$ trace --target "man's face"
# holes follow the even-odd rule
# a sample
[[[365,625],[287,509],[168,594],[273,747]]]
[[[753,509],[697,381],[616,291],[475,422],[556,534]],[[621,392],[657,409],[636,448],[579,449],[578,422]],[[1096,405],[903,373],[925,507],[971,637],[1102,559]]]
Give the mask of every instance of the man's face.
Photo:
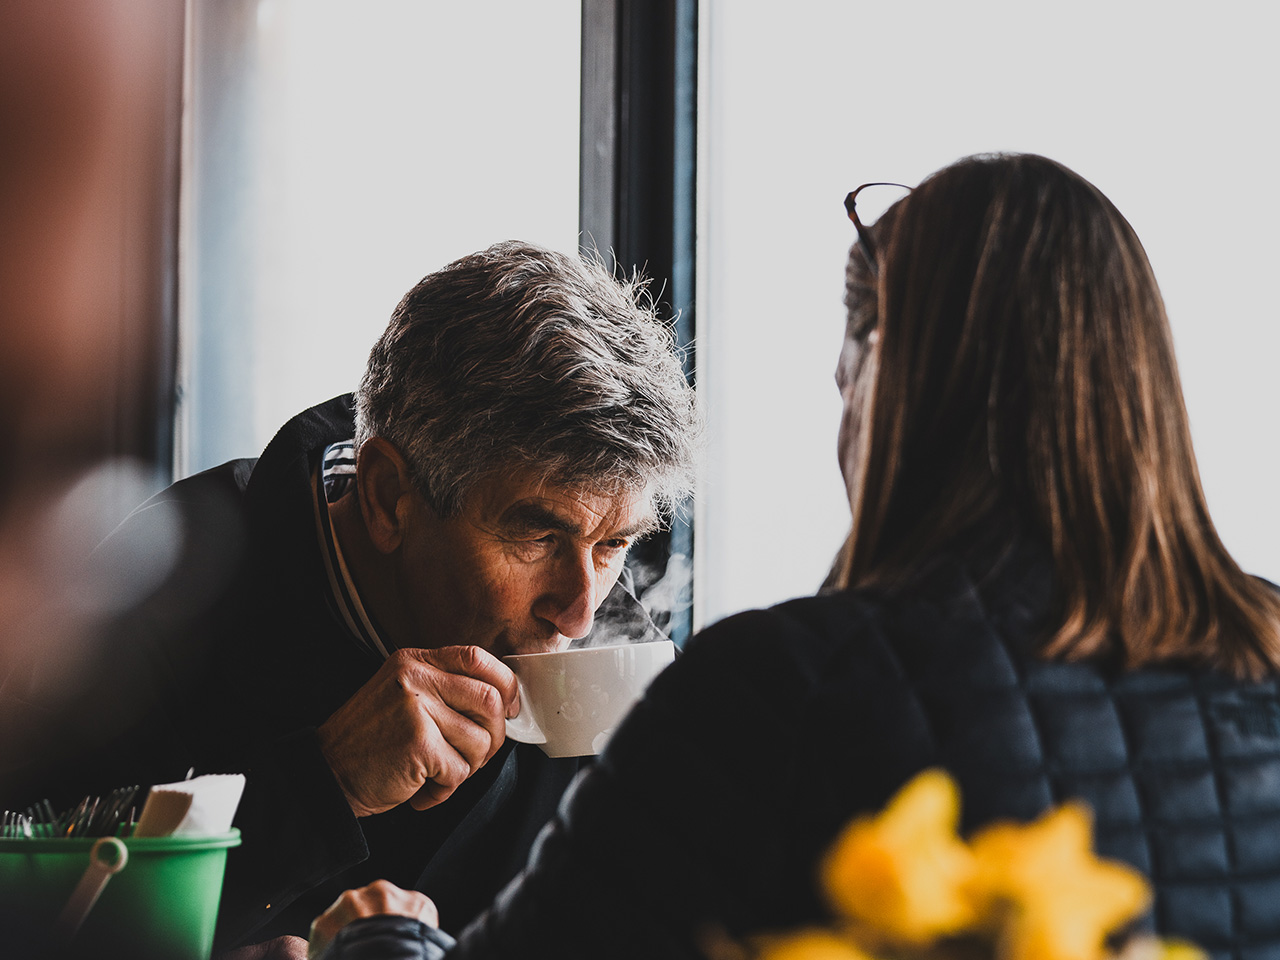
[[[617,582],[630,543],[654,527],[655,519],[649,491],[609,497],[574,487],[552,485],[518,474],[484,481],[471,490],[458,517],[442,521],[419,494],[411,494],[409,524],[397,563],[398,588],[412,636],[395,638],[402,645],[432,647],[461,644],[479,645],[497,656],[561,649],[590,631],[595,611]]]

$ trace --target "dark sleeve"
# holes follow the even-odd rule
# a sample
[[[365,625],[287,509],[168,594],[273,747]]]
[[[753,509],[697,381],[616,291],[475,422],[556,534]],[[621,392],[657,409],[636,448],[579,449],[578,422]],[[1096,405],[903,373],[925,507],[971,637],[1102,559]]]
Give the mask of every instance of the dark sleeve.
[[[307,890],[369,856],[362,831],[321,752],[314,730],[307,729],[271,742],[255,753],[247,772],[246,789],[234,822],[241,832],[242,846],[230,852],[218,919],[217,940],[220,949],[239,944]]]
[[[275,627],[255,605],[254,578],[259,567],[248,560],[252,551],[240,496],[252,464],[244,460],[182,482],[165,495],[183,511],[183,551],[168,581],[149,599],[114,625],[108,646],[151,713],[122,740],[131,751],[147,754],[132,765],[138,770],[170,768],[169,780],[181,778],[192,765],[196,772],[243,772],[247,784],[233,823],[241,830],[241,846],[230,851],[215,939],[220,949],[240,943],[311,887],[368,856],[363,834],[320,750],[314,729],[286,726],[259,713],[272,696],[260,689],[263,655],[249,641]],[[141,509],[114,538],[129,532],[135,538],[148,512]],[[127,782],[165,782],[154,778]]]
[[[735,935],[819,919],[824,913],[813,879],[813,865],[841,821],[802,815],[805,795],[834,774],[814,760],[842,764],[834,747],[844,730],[814,729],[812,701],[826,682],[828,656],[806,625],[773,611],[742,614],[703,632],[658,680],[620,728],[599,762],[577,780],[535,847],[526,870],[499,897],[491,909],[463,932],[450,958],[621,957],[706,958],[705,942],[724,932]]]
[[[442,960],[454,942],[448,934],[408,917],[382,915],[360,919],[349,924],[340,931],[331,945],[322,955],[321,960]]]

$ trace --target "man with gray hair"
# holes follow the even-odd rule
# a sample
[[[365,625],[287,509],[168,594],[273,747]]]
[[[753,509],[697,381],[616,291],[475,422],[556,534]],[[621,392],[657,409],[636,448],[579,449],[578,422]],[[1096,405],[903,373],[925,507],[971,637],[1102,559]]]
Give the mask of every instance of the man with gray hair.
[[[632,635],[655,630],[621,577],[629,545],[662,523],[691,488],[698,415],[667,325],[658,321],[641,281],[614,278],[601,264],[510,241],[462,259],[425,278],[404,297],[372,351],[359,391],[308,410],[285,425],[257,461],[237,461],[179,482],[139,510],[126,525],[141,526],[160,504],[179,505],[188,521],[187,556],[158,594],[114,628],[111,675],[124,699],[146,704],[122,735],[95,745],[104,786],[180,778],[184,772],[244,771],[249,778],[238,819],[244,843],[230,858],[218,930],[220,946],[305,931],[340,891],[380,877],[431,890],[449,927],[465,924],[516,872],[579,764],[505,741],[505,719],[517,710],[516,681],[501,656],[558,649],[591,633],[599,611],[628,619]],[[226,547],[237,526],[243,531],[239,550]]]

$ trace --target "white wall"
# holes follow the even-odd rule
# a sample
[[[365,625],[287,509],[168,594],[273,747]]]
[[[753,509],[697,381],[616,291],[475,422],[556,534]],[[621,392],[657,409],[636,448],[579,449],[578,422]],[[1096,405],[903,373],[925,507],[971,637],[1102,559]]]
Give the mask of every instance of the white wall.
[[[1229,0],[1213,5],[1088,0],[1050,4],[988,0],[865,2],[703,0],[709,58],[704,113],[709,149],[702,155],[708,276],[699,313],[699,381],[710,416],[711,462],[699,509],[699,621],[814,591],[846,529],[847,512],[833,450],[839,407],[831,376],[843,328],[841,270],[853,233],[841,204],[846,191],[869,179],[912,182],[964,155],[999,150],[1039,152],[1065,163],[1098,185],[1128,217],[1146,246],[1167,300],[1208,503],[1225,542],[1246,569],[1280,580],[1280,459],[1276,439],[1280,407],[1280,319],[1271,287],[1280,260],[1277,113],[1280,65],[1274,46],[1280,19],[1275,4]]]
[[[486,0],[482,3],[404,0],[219,0],[194,4],[191,134],[188,153],[183,328],[182,474],[260,451],[283,422],[300,410],[355,387],[371,346],[403,294],[426,273],[501,239],[520,238],[570,252],[577,249],[580,5],[576,0]]]

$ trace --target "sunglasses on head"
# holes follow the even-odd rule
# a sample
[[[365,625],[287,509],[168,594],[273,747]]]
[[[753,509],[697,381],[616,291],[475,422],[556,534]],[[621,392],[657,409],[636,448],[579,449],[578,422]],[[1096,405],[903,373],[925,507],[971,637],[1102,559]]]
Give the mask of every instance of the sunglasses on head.
[[[873,276],[878,274],[875,246],[868,229],[862,222],[857,214],[856,203],[858,195],[868,188],[881,187],[889,187],[900,188],[910,192],[912,188],[903,184],[888,182],[869,182],[861,185],[847,194],[844,202],[847,213],[857,232],[857,241],[865,256]]]

